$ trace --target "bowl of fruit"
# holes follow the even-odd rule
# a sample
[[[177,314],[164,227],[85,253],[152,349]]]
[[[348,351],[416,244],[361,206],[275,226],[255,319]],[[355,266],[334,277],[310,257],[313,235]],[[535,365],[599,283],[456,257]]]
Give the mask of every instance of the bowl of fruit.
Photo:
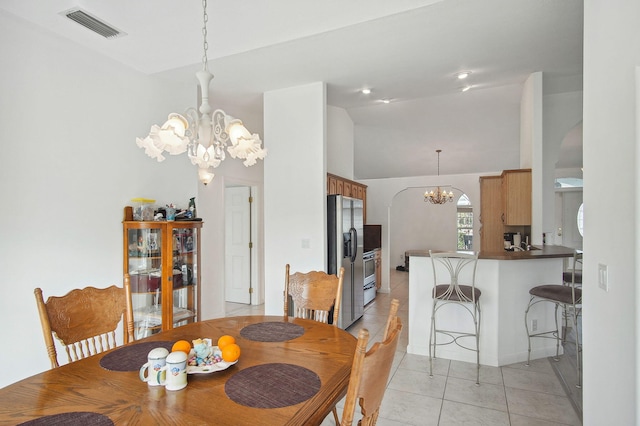
[[[187,361],[187,374],[209,374],[215,372],[224,370],[237,363],[240,353],[240,347],[236,344],[234,336],[224,335],[219,338],[215,346],[211,338],[202,338],[196,339],[191,342],[184,340],[177,341],[173,346],[172,351],[180,350],[186,352],[188,356]]]

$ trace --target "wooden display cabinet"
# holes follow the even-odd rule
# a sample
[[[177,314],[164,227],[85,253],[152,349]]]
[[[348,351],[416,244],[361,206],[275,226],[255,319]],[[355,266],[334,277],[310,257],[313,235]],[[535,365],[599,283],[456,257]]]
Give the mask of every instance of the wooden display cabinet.
[[[192,322],[200,320],[200,231],[203,223],[198,221],[123,221],[124,259],[124,272],[130,276],[135,333],[136,339]]]

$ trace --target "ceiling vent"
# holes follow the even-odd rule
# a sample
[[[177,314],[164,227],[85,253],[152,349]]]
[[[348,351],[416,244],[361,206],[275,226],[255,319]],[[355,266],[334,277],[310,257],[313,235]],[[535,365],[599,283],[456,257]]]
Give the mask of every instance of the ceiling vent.
[[[83,10],[79,8],[74,8],[61,13],[63,15],[90,30],[108,39],[121,37],[127,34],[121,31]]]

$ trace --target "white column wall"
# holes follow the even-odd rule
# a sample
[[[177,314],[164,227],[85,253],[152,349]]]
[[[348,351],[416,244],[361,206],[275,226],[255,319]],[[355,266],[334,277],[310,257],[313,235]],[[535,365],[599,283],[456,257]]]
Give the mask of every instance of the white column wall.
[[[543,142],[543,76],[542,72],[531,73],[524,85],[521,103],[520,168],[532,168],[532,208],[531,243],[537,245],[543,244],[542,238],[543,228],[542,221],[544,205],[543,200],[543,166],[542,162]]]
[[[345,109],[336,107],[328,106],[327,109],[327,172],[349,179],[353,180],[354,176],[354,124],[350,117]]]
[[[583,123],[585,234],[584,238],[583,311],[584,373],[583,400],[585,426],[640,424],[639,372],[640,352],[638,348],[638,306],[640,302],[638,291],[639,238],[638,191],[638,141],[639,112],[637,68],[640,63],[640,27],[637,20],[640,15],[640,2],[619,0],[584,0],[584,119]],[[606,265],[608,269],[609,291],[604,291],[598,287],[598,264]],[[612,188],[624,196],[616,198],[615,204],[602,203],[602,194],[611,192]]]
[[[320,82],[264,93],[264,105],[265,143],[269,151],[264,167],[265,276],[265,311],[267,315],[282,314],[285,265],[289,263],[293,271],[326,270],[326,85]]]
[[[542,105],[543,77],[542,72],[531,73],[525,82],[522,91],[520,110],[520,168],[529,168],[533,167],[533,150],[536,143],[541,142],[542,138]]]

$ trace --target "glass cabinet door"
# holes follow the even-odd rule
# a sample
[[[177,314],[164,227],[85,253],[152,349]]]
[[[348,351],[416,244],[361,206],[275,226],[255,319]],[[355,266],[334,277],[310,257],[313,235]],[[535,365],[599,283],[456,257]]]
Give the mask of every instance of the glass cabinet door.
[[[173,327],[183,325],[196,319],[198,314],[197,309],[197,286],[200,284],[197,282],[198,272],[198,234],[195,228],[174,228],[172,231],[172,238],[173,274],[171,278],[173,293]]]
[[[136,340],[160,331],[162,327],[162,235],[162,229],[156,228],[146,228],[142,229],[126,229],[128,264],[128,272],[130,279],[134,320],[135,336]]]

